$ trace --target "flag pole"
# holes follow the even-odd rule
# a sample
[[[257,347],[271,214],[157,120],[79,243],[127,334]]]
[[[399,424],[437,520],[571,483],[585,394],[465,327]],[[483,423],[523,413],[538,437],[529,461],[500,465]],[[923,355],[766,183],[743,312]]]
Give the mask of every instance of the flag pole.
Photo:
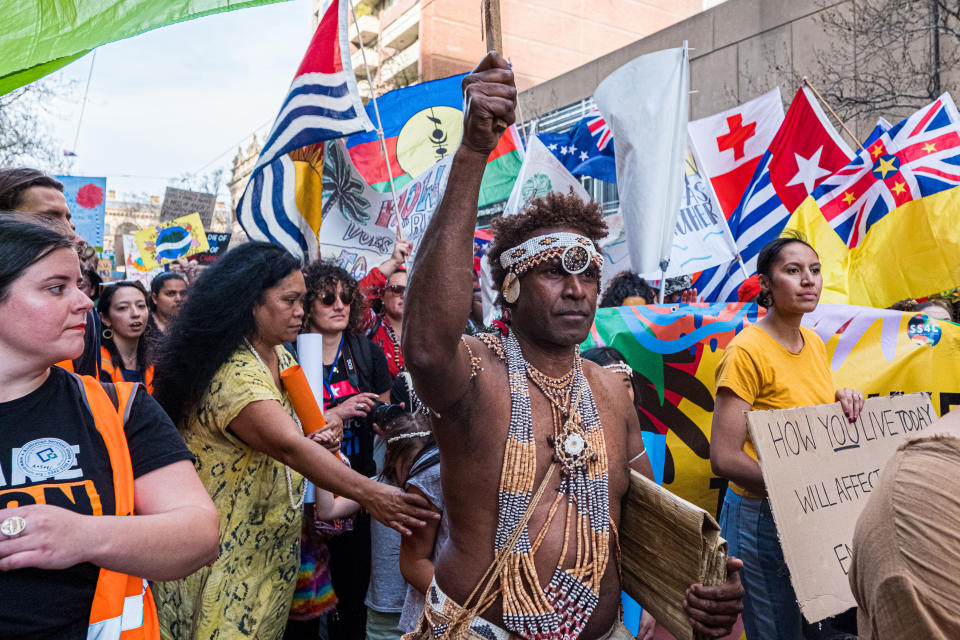
[[[818,91],[810,82],[805,75],[802,79],[803,84],[811,89],[815,96],[820,102],[826,108],[841,127],[859,148],[862,152],[864,149],[858,138],[853,134],[842,120]]]
[[[385,137],[375,91],[366,58],[364,42],[361,37],[360,46],[361,56],[371,95],[375,116],[377,123],[377,132],[380,143],[381,149],[387,168],[396,219],[396,234],[397,240],[402,240],[400,211],[399,210],[396,188],[395,187],[392,169],[385,141]],[[359,35],[359,24],[353,0],[347,0],[350,6],[354,22],[357,28]]]
[[[484,41],[487,49],[503,56],[502,35],[500,8],[500,4],[499,0],[482,0],[481,12],[481,16],[484,28]],[[495,118],[494,126],[505,130],[509,127],[506,122],[499,118]]]

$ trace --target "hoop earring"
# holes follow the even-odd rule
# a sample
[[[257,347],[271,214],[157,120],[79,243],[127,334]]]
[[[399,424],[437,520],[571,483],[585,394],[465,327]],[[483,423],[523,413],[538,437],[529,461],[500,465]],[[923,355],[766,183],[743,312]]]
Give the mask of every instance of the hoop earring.
[[[114,333],[111,328],[105,327],[101,333],[103,339],[108,340],[112,340],[114,336]]]

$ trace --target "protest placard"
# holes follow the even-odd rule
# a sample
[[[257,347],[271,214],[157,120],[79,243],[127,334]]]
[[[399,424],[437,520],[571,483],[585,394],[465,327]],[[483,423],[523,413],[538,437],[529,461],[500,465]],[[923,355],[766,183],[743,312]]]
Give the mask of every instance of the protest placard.
[[[208,251],[209,245],[199,215],[195,213],[149,227],[133,234],[144,266],[150,269],[167,264],[181,258]]]
[[[221,256],[225,253],[229,245],[232,233],[216,233],[208,232],[206,235],[209,247],[208,252],[194,254],[187,259],[205,265],[213,264]]]
[[[166,187],[161,207],[160,218],[161,222],[167,222],[194,213],[199,213],[204,227],[210,227],[216,203],[216,194],[198,192],[170,187]]]
[[[851,546],[855,525],[886,462],[908,437],[921,435],[937,418],[928,394],[919,393],[868,398],[856,423],[849,423],[838,403],[783,410],[747,412],[747,421],[758,455],[775,522],[798,601],[805,618],[812,623],[856,606],[847,578],[851,563]]]
[[[76,233],[89,245],[95,247],[102,247],[104,234],[106,181],[106,177],[88,177],[59,175],[55,178],[63,184],[63,191]]]

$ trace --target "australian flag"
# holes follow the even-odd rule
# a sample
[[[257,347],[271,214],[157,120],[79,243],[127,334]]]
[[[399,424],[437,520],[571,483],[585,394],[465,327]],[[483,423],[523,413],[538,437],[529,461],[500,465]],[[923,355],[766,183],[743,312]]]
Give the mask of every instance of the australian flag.
[[[573,175],[592,177],[603,181],[616,183],[616,176],[613,135],[599,111],[595,109],[566,133],[538,133],[537,135],[545,145]]]
[[[938,99],[867,143],[864,149],[847,165],[825,180],[813,194],[825,218],[850,248],[858,246],[872,225],[904,204],[957,186],[960,182],[960,116],[950,94],[943,94]]]
[[[250,239],[270,242],[282,246],[295,255],[316,258],[318,245],[316,228],[301,214],[296,203],[295,167],[288,153],[301,148],[373,128],[361,101],[350,61],[347,17],[349,8],[348,0],[332,0],[319,24],[261,152],[237,209],[238,220]]]

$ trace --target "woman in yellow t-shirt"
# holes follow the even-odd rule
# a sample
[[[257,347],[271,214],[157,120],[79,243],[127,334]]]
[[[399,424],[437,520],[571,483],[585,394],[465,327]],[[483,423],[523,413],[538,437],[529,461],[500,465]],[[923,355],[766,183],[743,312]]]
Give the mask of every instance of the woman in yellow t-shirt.
[[[761,292],[758,301],[767,308],[767,314],[754,325],[746,327],[728,345],[716,372],[717,392],[711,438],[711,463],[714,474],[731,480],[720,516],[722,534],[728,541],[730,554],[744,560],[741,578],[745,590],[743,620],[748,640],[792,640],[834,637],[829,625],[805,625],[792,587],[773,519],[755,449],[747,431],[745,411],[782,409],[840,401],[847,419],[854,422],[863,406],[864,394],[847,388],[835,392],[824,344],[814,331],[801,326],[803,315],[816,309],[823,286],[819,258],[811,246],[798,237],[780,237],[766,245],[759,254],[757,267]]]

